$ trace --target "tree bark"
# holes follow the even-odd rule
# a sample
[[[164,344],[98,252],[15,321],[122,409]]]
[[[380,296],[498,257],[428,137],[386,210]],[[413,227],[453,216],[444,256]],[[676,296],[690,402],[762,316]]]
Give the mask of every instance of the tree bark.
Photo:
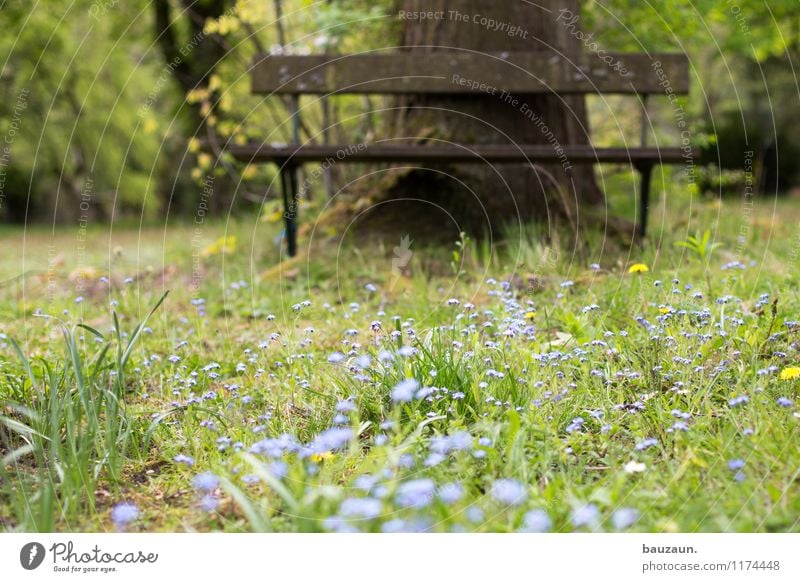
[[[578,206],[601,203],[603,195],[596,183],[592,166],[557,164],[505,164],[496,166],[466,165],[447,168],[450,175],[421,170],[406,173],[393,187],[393,195],[431,199],[451,213],[466,231],[495,231],[504,224],[565,217],[578,229]],[[538,51],[545,60],[557,50],[563,54],[578,54],[582,48],[580,40],[569,34],[568,28],[555,21],[563,8],[579,14],[579,0],[402,0],[402,8],[406,13],[440,11],[444,17],[432,19],[404,18],[403,50],[422,54],[421,58],[446,58],[448,53],[465,50],[489,53],[509,51]],[[417,96],[403,101],[402,119],[395,121],[395,134],[470,144],[539,144],[562,145],[591,143],[584,98],[580,96],[536,95],[513,95],[520,101],[515,105],[496,95],[477,94],[460,96]],[[494,30],[481,23],[482,17],[519,28],[513,34],[509,28]],[[545,121],[538,125],[527,116],[523,105]],[[491,79],[475,79],[490,85]],[[487,65],[495,60],[487,56]]]
[[[155,37],[167,65],[184,96],[192,90],[208,88],[209,79],[226,53],[221,37],[215,34],[204,34],[204,28],[207,20],[220,18],[234,5],[234,0],[181,0],[180,5],[173,6],[170,0],[154,0],[152,4],[154,15],[153,21]],[[203,139],[214,133],[213,128],[208,125],[200,103],[192,103],[185,106],[186,129],[187,135]],[[236,189],[227,176],[221,176],[214,184],[214,194],[208,202],[211,212],[221,213],[228,210]],[[179,196],[173,196],[173,188],[167,187],[162,190],[162,204],[176,214],[196,211],[193,204]],[[208,103],[216,103],[219,95],[215,92],[208,97]],[[176,178],[170,175],[169,183]]]

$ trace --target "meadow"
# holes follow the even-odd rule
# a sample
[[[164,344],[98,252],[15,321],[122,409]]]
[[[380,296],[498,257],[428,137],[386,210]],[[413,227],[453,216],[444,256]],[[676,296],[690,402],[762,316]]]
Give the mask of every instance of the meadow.
[[[741,201],[676,203],[656,219],[652,237],[642,247],[622,244],[591,232],[576,246],[565,236],[545,244],[536,228],[496,244],[464,238],[444,246],[391,237],[320,244],[296,261],[278,266],[277,224],[239,221],[154,227],[1,229],[4,252],[0,263],[0,524],[5,531],[543,532],[548,531],[777,532],[800,531],[800,355],[800,299],[797,295],[800,203],[788,198],[743,209]]]

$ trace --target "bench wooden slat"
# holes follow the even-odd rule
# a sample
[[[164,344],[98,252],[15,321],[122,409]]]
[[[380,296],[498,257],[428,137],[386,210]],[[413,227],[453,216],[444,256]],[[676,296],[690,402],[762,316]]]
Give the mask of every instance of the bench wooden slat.
[[[630,94],[645,94],[660,93],[670,90],[677,94],[686,94],[689,90],[689,66],[687,56],[678,54],[655,54],[651,55],[616,53],[604,55],[606,62],[593,53],[568,57],[539,52],[482,53],[458,51],[443,51],[426,55],[404,52],[343,55],[287,56],[260,55],[255,58],[251,72],[252,92],[262,94],[329,94],[336,93],[371,94],[475,94],[506,91],[516,95],[544,93],[575,94],[607,93]],[[619,67],[628,72],[623,75]]]
[[[282,162],[291,160],[296,163],[329,161],[333,163],[356,162],[388,163],[401,162],[453,163],[457,162],[480,163],[485,161],[498,163],[543,162],[561,162],[565,159],[574,164],[651,162],[661,164],[672,164],[684,162],[696,157],[697,152],[693,150],[687,152],[680,148],[635,148],[613,147],[597,148],[582,145],[564,146],[560,151],[548,145],[472,145],[468,146],[408,145],[310,145],[306,146],[248,144],[226,148],[239,161],[253,163],[272,161]]]

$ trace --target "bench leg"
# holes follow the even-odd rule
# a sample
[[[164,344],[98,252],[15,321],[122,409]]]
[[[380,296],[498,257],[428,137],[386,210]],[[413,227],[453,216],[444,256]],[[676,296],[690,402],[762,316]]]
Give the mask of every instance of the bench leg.
[[[280,175],[284,207],[284,213],[285,231],[287,243],[287,249],[289,257],[294,257],[297,253],[297,234],[298,192],[297,169],[296,165],[288,165],[284,164],[281,169]]]
[[[651,180],[653,165],[649,163],[644,163],[639,166],[641,199],[639,212],[640,212],[638,228],[640,237],[644,238],[646,234],[649,213],[650,197]]]

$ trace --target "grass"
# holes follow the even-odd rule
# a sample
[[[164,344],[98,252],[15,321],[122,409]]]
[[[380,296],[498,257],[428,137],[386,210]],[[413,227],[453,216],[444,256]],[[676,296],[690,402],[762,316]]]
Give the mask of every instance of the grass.
[[[399,242],[322,244],[309,256],[278,271],[274,226],[241,222],[155,229],[0,231],[7,252],[0,261],[0,524],[8,531],[541,531],[797,531],[800,512],[800,413],[797,380],[780,378],[799,362],[796,225],[800,215],[797,201],[761,202],[745,215],[739,203],[683,202],[660,209],[652,239],[643,247],[627,247],[590,232],[580,246],[559,240],[546,245],[530,232],[494,246],[464,238],[447,249]],[[678,244],[709,228],[717,249],[699,259]],[[649,266],[646,273],[628,273],[634,262]],[[111,514],[124,501],[137,510]]]

